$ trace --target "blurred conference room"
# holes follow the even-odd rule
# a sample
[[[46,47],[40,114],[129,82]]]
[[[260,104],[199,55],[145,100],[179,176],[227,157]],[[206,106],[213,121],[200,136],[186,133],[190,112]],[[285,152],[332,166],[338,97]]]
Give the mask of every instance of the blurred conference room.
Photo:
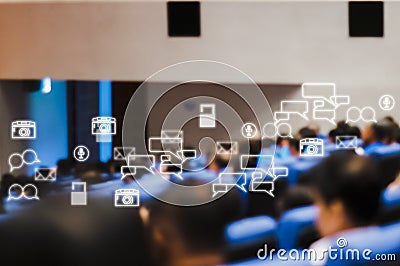
[[[273,265],[400,265],[400,95],[399,91],[400,1],[253,0],[148,1],[0,0],[0,120],[0,265],[141,265],[148,266]]]

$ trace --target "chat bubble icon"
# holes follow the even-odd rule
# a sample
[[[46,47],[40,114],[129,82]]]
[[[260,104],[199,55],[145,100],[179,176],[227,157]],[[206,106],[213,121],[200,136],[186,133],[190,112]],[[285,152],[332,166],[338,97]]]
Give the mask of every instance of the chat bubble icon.
[[[133,156],[128,156],[128,166],[131,167],[135,167],[137,171],[137,169],[143,169],[150,173],[155,174],[154,170],[155,166],[155,156],[153,155],[135,155]]]
[[[272,181],[268,181],[252,180],[250,184],[250,191],[253,192],[261,192],[266,193],[273,197],[275,197],[273,193],[274,189],[274,182]]]
[[[313,114],[313,119],[318,120],[325,120],[332,124],[336,126],[335,117],[336,119],[336,110],[334,106],[330,107],[332,108],[330,109],[325,106],[323,101],[314,101],[316,102],[314,106],[315,106]],[[317,104],[320,102],[321,102],[321,104]],[[325,109],[320,109],[322,108],[327,108]]]
[[[351,122],[357,122],[361,117],[361,110],[357,107],[353,106],[348,109],[346,115],[346,123]]]
[[[341,105],[346,105],[350,104],[350,96],[346,95],[339,95],[335,96],[332,96],[330,99],[334,102],[337,107]]]
[[[231,186],[235,186],[244,192],[247,192],[247,190],[245,186],[247,183],[247,177],[246,173],[220,173],[218,177],[219,183]]]
[[[286,137],[293,138],[291,125],[287,123],[282,123],[277,126],[277,135],[281,137]]]
[[[332,97],[336,96],[336,87],[335,83],[303,83],[302,86],[302,97],[306,99],[323,99],[328,102],[334,105],[335,105],[335,102],[331,100],[333,98]]]
[[[271,168],[273,177],[276,178],[283,177],[287,177],[288,175],[288,168],[286,167],[273,167],[275,168]]]
[[[190,160],[196,158],[197,152],[196,150],[180,150],[182,151],[178,151],[177,154],[181,159],[182,161],[182,163],[188,160]]]
[[[279,113],[284,113],[298,115],[304,119],[307,120],[309,120],[306,114],[308,113],[308,102],[306,101],[281,101],[281,109]]]
[[[34,150],[30,149],[26,149],[22,154],[23,160],[25,164],[30,165],[35,163],[39,163],[41,161],[38,158],[37,154]]]
[[[30,149],[26,149],[22,154],[16,153],[14,153],[9,156],[8,163],[10,167],[10,172],[14,171],[13,170],[21,168],[24,164],[29,165],[40,162],[38,158],[37,154],[34,150]]]
[[[8,201],[13,200],[17,200],[23,197],[24,195],[24,190],[22,186],[18,184],[14,184],[10,186],[8,192]]]
[[[10,167],[10,172],[13,172],[13,170],[21,168],[24,164],[24,161],[22,155],[17,153],[14,153],[9,156],[8,163]]]
[[[28,184],[23,187],[19,184],[14,184],[9,187],[8,196],[8,201],[13,200],[18,200],[22,198],[28,199],[29,200],[34,199],[39,200],[37,187],[36,186],[32,184]]]
[[[136,167],[134,166],[122,166],[120,170],[121,176],[121,180],[125,179],[128,176],[132,176],[136,174]]]
[[[221,193],[225,193],[228,192],[228,187],[230,187],[226,184],[212,184],[212,190],[213,194],[212,197],[214,197]]]
[[[285,112],[275,112],[274,115],[274,121],[275,119],[276,123],[279,123],[281,121],[286,121],[290,119],[290,114]]]
[[[160,137],[153,137],[148,139],[148,147],[150,152],[157,153],[161,153],[168,154],[179,160],[184,161],[191,158],[189,158],[185,159],[185,151],[189,154],[189,153],[193,153],[193,150],[187,150],[182,150],[183,143],[183,139],[181,138],[175,137],[168,138],[164,137],[158,138]]]
[[[241,155],[240,164],[241,169],[244,170],[258,170],[263,172],[267,174],[272,174],[267,170],[270,169],[273,165],[273,156],[271,155],[259,154],[261,155]]]
[[[182,163],[175,163],[171,161],[171,155],[161,155],[161,162],[159,166],[159,172],[162,174],[168,174],[177,176],[179,179],[183,180],[183,177],[181,176],[182,170]]]
[[[167,174],[174,175],[180,179],[181,180],[183,180],[183,178],[181,174],[182,174],[182,169],[176,169],[173,171],[169,171],[168,168],[164,168],[160,166],[160,173],[163,174]]]
[[[371,107],[367,106],[363,108],[362,108],[360,112],[360,116],[363,121],[366,122],[378,122],[376,121],[376,117],[375,110]]]
[[[263,133],[262,137],[265,138],[274,138],[276,136],[277,132],[277,128],[275,124],[273,123],[267,123],[263,126],[263,130],[262,133]]]
[[[182,138],[174,137],[168,138],[151,137],[148,141],[148,147],[150,152],[159,153],[165,152],[169,152],[176,153],[177,151],[182,150],[183,143],[183,139]]]
[[[23,189],[24,189],[24,197],[29,200],[34,199],[39,200],[38,194],[38,190],[37,187],[32,184],[29,184],[25,185]]]

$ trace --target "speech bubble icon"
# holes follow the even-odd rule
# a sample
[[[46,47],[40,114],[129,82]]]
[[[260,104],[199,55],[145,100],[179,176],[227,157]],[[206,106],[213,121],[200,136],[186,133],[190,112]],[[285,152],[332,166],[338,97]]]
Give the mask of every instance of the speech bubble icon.
[[[289,113],[283,112],[275,112],[274,115],[274,119],[276,123],[279,123],[281,121],[286,121],[290,119],[290,117]]]
[[[275,180],[275,178],[283,177],[287,177],[288,175],[288,168],[286,167],[273,167],[272,169],[272,173]]]
[[[367,106],[363,108],[362,108],[360,112],[360,116],[363,121],[366,122],[378,122],[376,121],[376,117],[375,110],[371,107]]]
[[[182,151],[178,151],[177,154],[181,159],[182,161],[182,163],[188,160],[196,158],[197,152],[196,150],[180,150]]]
[[[37,154],[34,150],[30,149],[26,149],[22,154],[22,157],[25,164],[30,165],[35,163],[39,163],[41,161],[38,158]]]
[[[306,114],[308,113],[308,102],[306,101],[281,101],[281,108],[280,113],[286,113],[290,115],[291,114],[296,114],[305,119],[305,120],[309,120]]]
[[[336,126],[335,117],[336,119],[336,110],[334,109],[315,109],[313,113],[313,118],[316,120],[325,120]]]
[[[135,169],[143,169],[150,173],[155,174],[154,170],[153,170],[155,167],[155,156],[153,155],[134,155],[132,156],[128,156],[127,163],[128,161],[128,166],[137,168]]]
[[[10,186],[8,192],[8,201],[13,200],[17,200],[24,196],[24,189],[21,185],[17,184],[14,184]]]
[[[273,156],[271,155],[259,154],[261,155],[241,155],[240,164],[241,169],[244,170],[258,170],[263,172],[267,174],[271,174],[267,171],[273,166]]]
[[[132,176],[136,174],[136,167],[134,166],[122,166],[120,170],[121,176],[121,180],[125,179],[128,176]]]
[[[262,133],[263,133],[262,137],[265,138],[274,138],[276,136],[277,132],[277,128],[275,124],[270,122],[268,123],[267,123],[263,126],[263,130]]]
[[[171,138],[164,137],[158,138],[160,137],[150,137],[148,141],[148,147],[150,152],[157,153],[161,153],[170,154],[181,160],[183,159],[179,156],[178,152],[182,150],[183,142],[183,138],[179,137],[169,137]]]
[[[235,186],[244,192],[247,192],[247,190],[245,186],[247,183],[247,177],[246,173],[220,173],[218,177],[220,184],[230,185],[231,186]]]
[[[336,107],[338,107],[342,105],[346,105],[350,104],[350,96],[346,95],[338,95],[336,96],[332,96],[330,99],[335,103]]]
[[[351,122],[357,122],[361,117],[361,110],[357,107],[353,106],[348,109],[346,115],[346,123]]]
[[[250,186],[250,191],[255,192],[264,192],[270,195],[270,196],[275,197],[273,193],[274,189],[274,182],[272,181],[266,181],[252,180]]]
[[[182,170],[182,163],[175,163],[171,161],[171,155],[161,155],[161,162],[159,166],[159,172],[162,174],[168,174],[177,176],[179,179],[183,180],[183,177],[181,176]]]
[[[22,155],[18,153],[14,153],[9,156],[8,163],[10,167],[10,172],[13,172],[13,170],[21,168],[24,164],[24,161]],[[17,163],[15,162],[16,160],[17,162]]]
[[[24,192],[24,197],[29,200],[34,199],[39,200],[38,194],[38,190],[36,186],[32,184],[28,184],[23,187]]]
[[[287,123],[282,123],[277,126],[277,135],[281,137],[286,137],[293,138],[291,125]]]
[[[336,96],[336,87],[335,83],[313,83],[309,82],[307,83],[303,83],[302,86],[302,97],[306,99],[323,99],[328,102],[334,105],[335,105],[335,102],[331,100],[332,96]]]
[[[212,186],[212,190],[213,194],[212,196],[213,198],[220,193],[224,193],[228,192],[228,185],[226,184],[213,184]]]

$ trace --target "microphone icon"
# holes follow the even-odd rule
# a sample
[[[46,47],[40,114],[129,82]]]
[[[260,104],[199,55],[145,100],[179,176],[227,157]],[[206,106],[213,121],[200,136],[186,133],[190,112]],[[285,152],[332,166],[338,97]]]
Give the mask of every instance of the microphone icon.
[[[81,149],[80,147],[77,153],[79,159],[82,160],[83,159],[83,155],[85,155],[85,151],[84,153],[82,146]]]
[[[242,127],[242,133],[243,137],[248,138],[253,138],[255,137],[257,133],[257,129],[255,125],[252,123],[245,123]]]
[[[379,101],[379,105],[381,109],[385,111],[389,111],[393,109],[395,104],[395,100],[394,99],[391,95],[384,95],[380,97]]]
[[[390,107],[391,102],[388,96],[385,96],[383,101],[384,109],[389,109]]]
[[[246,129],[245,129],[247,137],[251,137],[253,131],[250,125],[247,125]]]
[[[89,150],[86,146],[80,145],[74,149],[73,154],[74,158],[79,162],[83,162],[87,160],[88,159],[90,154]]]

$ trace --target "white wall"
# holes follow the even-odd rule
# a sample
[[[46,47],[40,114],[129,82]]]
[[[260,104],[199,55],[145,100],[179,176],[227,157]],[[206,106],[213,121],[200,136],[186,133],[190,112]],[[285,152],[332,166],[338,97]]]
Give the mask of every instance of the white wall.
[[[386,93],[398,96],[400,60],[400,2],[385,2],[385,38],[348,38],[347,2],[271,2],[226,1],[222,2],[206,2],[201,4],[202,34],[200,38],[167,38],[166,2],[68,3],[0,4],[0,78],[37,78],[49,75],[57,79],[90,79],[143,80],[153,73],[171,64],[192,59],[209,59],[228,63],[247,73],[257,82],[267,84],[298,84],[305,81],[336,82],[340,94],[350,94],[353,105],[362,106],[366,104],[378,109],[377,98]],[[399,109],[395,108],[390,114],[398,118]],[[344,110],[339,110],[338,118],[344,118]],[[378,112],[378,117],[387,114]]]

